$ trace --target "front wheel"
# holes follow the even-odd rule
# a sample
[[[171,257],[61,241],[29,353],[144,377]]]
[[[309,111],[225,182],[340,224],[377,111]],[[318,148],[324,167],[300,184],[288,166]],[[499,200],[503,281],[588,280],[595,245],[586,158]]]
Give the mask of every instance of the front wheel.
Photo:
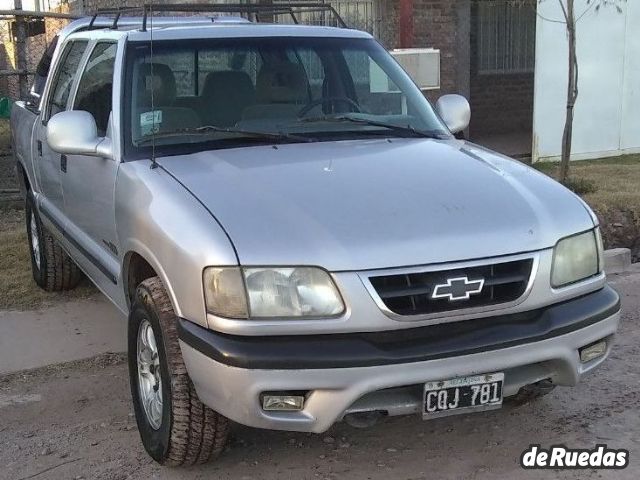
[[[177,335],[177,320],[169,299],[160,279],[154,276],[139,285],[130,311],[128,337],[128,358],[131,390],[137,424],[144,447],[152,458],[162,465],[177,466],[204,463],[218,455],[224,448],[228,436],[229,420],[200,402],[183,361]]]

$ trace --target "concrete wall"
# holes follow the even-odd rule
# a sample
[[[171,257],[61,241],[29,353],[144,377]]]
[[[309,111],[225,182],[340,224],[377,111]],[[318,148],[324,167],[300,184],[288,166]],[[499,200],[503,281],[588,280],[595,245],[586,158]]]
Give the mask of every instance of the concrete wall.
[[[589,5],[586,0],[575,0],[577,15],[589,9],[577,25],[577,54],[579,66],[579,95],[575,108],[572,154],[572,159],[596,158],[627,153],[640,152],[640,68],[640,35],[637,28],[640,23],[640,2],[636,0],[616,3],[621,12],[614,6],[604,6],[597,10]],[[555,19],[563,18],[558,2],[542,2],[539,6],[537,29],[534,119],[534,145],[533,160],[558,159],[561,152],[561,143],[566,107],[566,88],[568,72],[568,43],[564,24],[547,21],[542,18]]]

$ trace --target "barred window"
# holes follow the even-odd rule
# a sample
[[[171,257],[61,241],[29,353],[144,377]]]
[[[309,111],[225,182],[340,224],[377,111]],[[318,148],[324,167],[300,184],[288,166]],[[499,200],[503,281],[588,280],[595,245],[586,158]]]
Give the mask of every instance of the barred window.
[[[477,2],[477,50],[478,72],[488,74],[499,74],[532,72],[534,68],[535,56],[535,43],[536,7],[535,0],[483,0]]]

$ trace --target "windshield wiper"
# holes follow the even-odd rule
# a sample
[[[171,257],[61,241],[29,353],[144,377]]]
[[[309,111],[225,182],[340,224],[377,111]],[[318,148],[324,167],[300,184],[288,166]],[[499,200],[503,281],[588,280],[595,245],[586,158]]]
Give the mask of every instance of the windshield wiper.
[[[213,132],[216,133],[223,133],[243,135],[250,137],[265,138],[278,141],[312,142],[316,140],[308,137],[281,132],[250,131],[242,129],[218,127],[211,125],[207,125],[194,128],[188,128],[167,132],[159,133],[151,135],[147,135],[138,142],[138,145],[147,145],[155,140],[160,139],[184,136],[190,136],[201,135]]]
[[[410,124],[405,126],[361,118],[343,115],[341,116],[331,116],[311,117],[299,120],[300,122],[309,123],[334,122],[347,122],[370,126],[385,128],[391,130],[404,133],[409,133],[415,136],[436,139],[444,139],[449,138],[449,135],[440,131],[425,131],[417,129]]]

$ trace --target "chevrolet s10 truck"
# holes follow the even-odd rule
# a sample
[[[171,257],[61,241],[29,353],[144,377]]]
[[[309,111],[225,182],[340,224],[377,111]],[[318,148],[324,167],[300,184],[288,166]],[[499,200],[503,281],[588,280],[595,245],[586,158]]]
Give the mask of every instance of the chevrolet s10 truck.
[[[15,155],[24,198],[34,281],[48,292],[74,288],[84,274],[128,317],[128,354],[132,398],[142,442],[153,459],[168,466],[205,462],[223,450],[230,421],[259,428],[320,433],[340,421],[364,427],[385,416],[412,415],[425,419],[501,408],[504,398],[528,399],[548,393],[555,385],[572,386],[606,359],[619,321],[620,297],[606,284],[597,216],[574,193],[529,167],[457,137],[470,123],[469,103],[460,95],[444,95],[434,108],[390,54],[368,34],[346,28],[258,23],[235,17],[151,17],[146,10],[142,16],[84,18],[66,26],[41,62],[32,100],[16,103],[11,120]]]

